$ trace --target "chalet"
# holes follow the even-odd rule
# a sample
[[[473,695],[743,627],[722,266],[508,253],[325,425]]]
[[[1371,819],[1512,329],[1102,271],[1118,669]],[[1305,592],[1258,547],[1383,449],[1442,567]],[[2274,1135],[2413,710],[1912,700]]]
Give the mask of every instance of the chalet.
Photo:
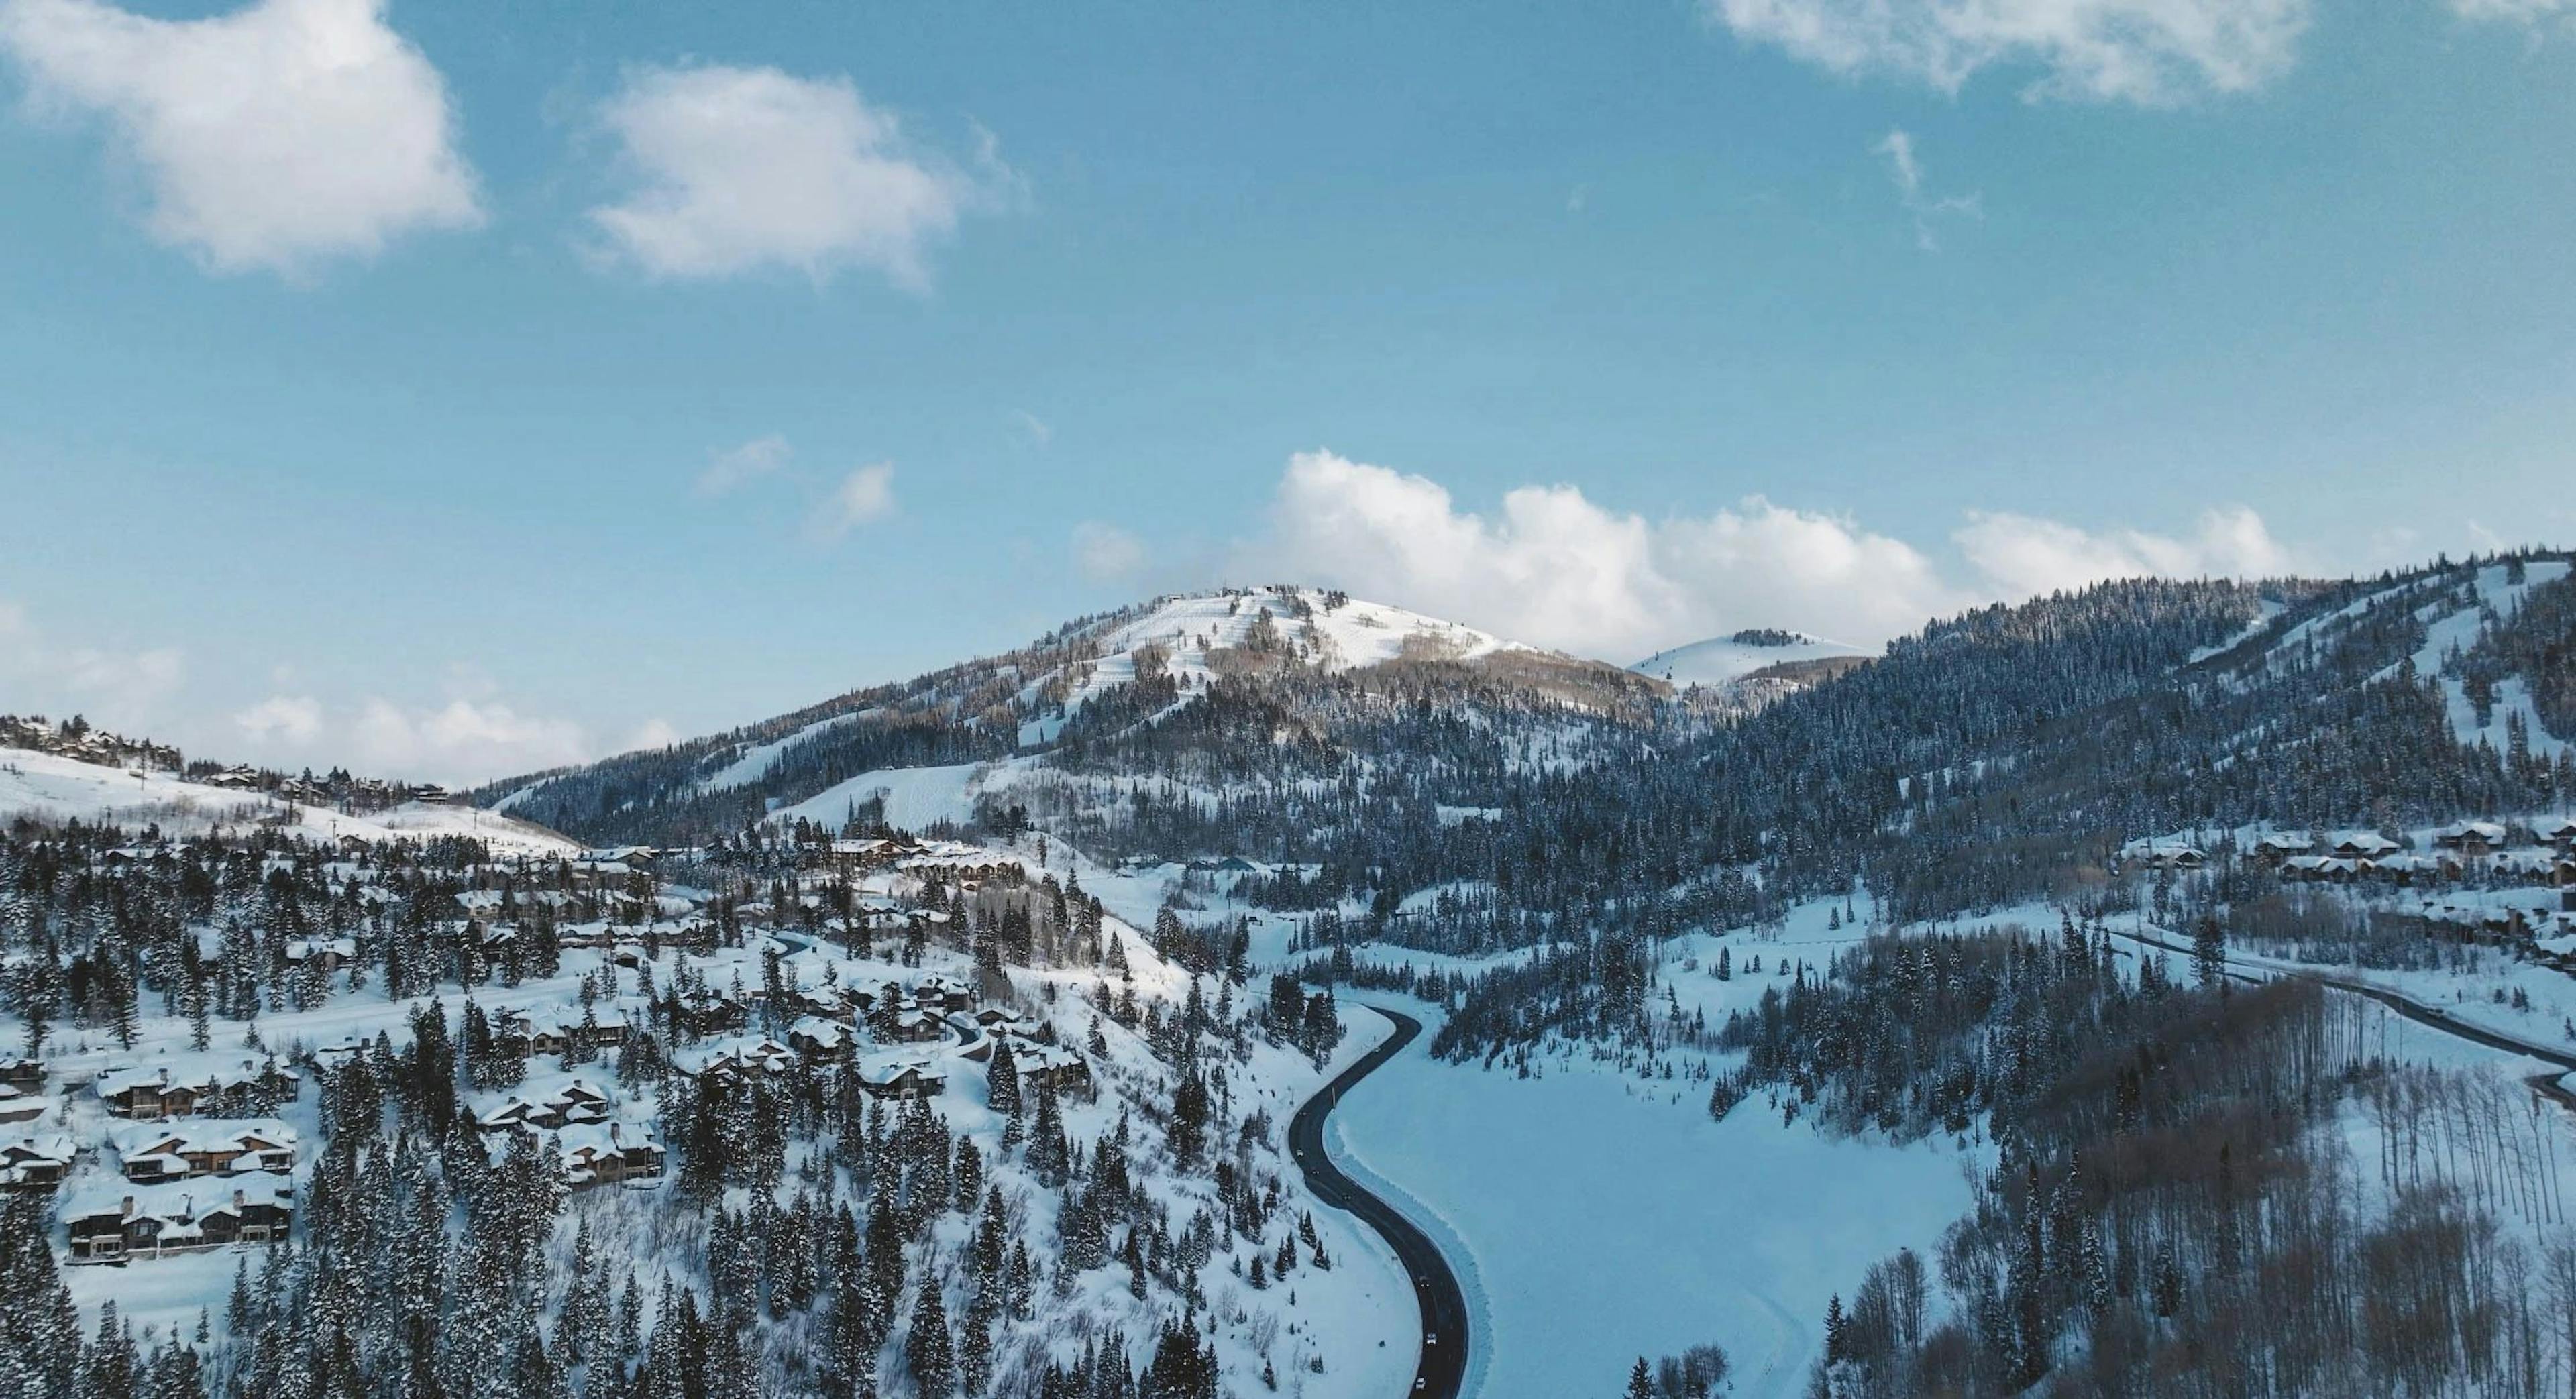
[[[889,1043],[931,1043],[946,1038],[946,1022],[941,1013],[905,1001],[895,1003],[875,1018],[879,1037]]]
[[[623,1122],[566,1126],[555,1135],[564,1166],[566,1184],[576,1189],[662,1177],[666,1167],[666,1151],[640,1129]]]
[[[2121,851],[2123,862],[2136,868],[2196,870],[2206,865],[2206,852],[2186,842],[2167,840],[2141,840],[2132,842]]]
[[[2256,838],[2252,847],[2252,854],[2258,863],[2276,868],[2288,859],[2314,854],[2316,840],[2308,834],[2271,832]]]
[[[56,1106],[56,1100],[48,1094],[25,1092],[16,1088],[0,1084],[0,1126],[12,1126],[34,1121],[44,1116]]]
[[[2532,823],[2533,833],[2540,842],[2554,846],[2563,853],[2576,854],[2576,817],[2558,816],[2538,820]]]
[[[2498,823],[2475,820],[2464,820],[2436,829],[2431,836],[2436,848],[2454,852],[2464,857],[2483,857],[2503,847],[2507,836],[2506,828]]]
[[[0,1191],[51,1189],[60,1183],[69,1170],[77,1154],[77,1147],[71,1135],[58,1132],[25,1135],[11,1139],[0,1139]]]
[[[850,1057],[857,1043],[853,1028],[842,1021],[809,1015],[798,1018],[788,1029],[785,1040],[809,1063],[838,1062]]]
[[[2400,850],[2399,843],[2374,831],[2341,832],[2331,838],[2327,851],[2336,858],[2348,861],[2373,860]]]
[[[1088,1064],[1080,1055],[1060,1045],[1015,1041],[1012,1045],[1013,1058],[1024,1092],[1034,1092],[1041,1084],[1050,1084],[1060,1093],[1087,1093],[1093,1084]]]
[[[2303,881],[2343,883],[2376,870],[2376,861],[2335,856],[2301,856],[2284,860],[2280,873],[2284,879]]]
[[[741,1080],[783,1073],[798,1059],[796,1051],[769,1038],[744,1036],[675,1052],[671,1057],[673,1068],[692,1077],[712,1077]]]
[[[976,998],[971,985],[956,978],[936,974],[922,978],[912,989],[912,995],[924,1008],[946,1011],[966,1010],[974,1006]]]
[[[291,964],[300,966],[309,962],[318,962],[323,973],[334,973],[358,955],[355,940],[344,936],[334,938],[296,939],[288,942],[284,951],[285,959]]]
[[[100,1074],[93,1087],[111,1115],[140,1120],[237,1109],[256,1097],[291,1098],[300,1086],[300,1075],[269,1060],[265,1065],[244,1059],[236,1069],[182,1071],[165,1065],[111,1069]]]
[[[45,1073],[42,1062],[35,1057],[0,1058],[0,1085],[25,1090],[41,1088],[45,1080]]]
[[[153,1187],[113,1181],[64,1204],[59,1213],[69,1226],[72,1262],[110,1262],[211,1249],[237,1243],[266,1243],[285,1240],[292,1223],[291,1186],[285,1181],[262,1178],[233,1181],[228,1191],[185,1181]]]
[[[628,1026],[623,1013],[614,1007],[595,1006],[573,1019],[550,1013],[521,1010],[505,1010],[496,1014],[496,1036],[509,1046],[529,1055],[558,1055],[575,1046],[594,1050],[623,1044],[628,1036]]]
[[[660,852],[651,847],[629,845],[586,850],[577,857],[577,862],[597,866],[617,866],[628,872],[650,868],[659,857]]]
[[[2403,887],[2408,887],[2458,879],[2464,871],[2461,857],[2448,850],[2428,854],[2403,851],[2374,861],[2353,862],[2358,870],[2364,865],[2377,879]]]
[[[869,1094],[882,1099],[903,1100],[924,1099],[938,1095],[944,1089],[945,1075],[925,1060],[879,1060],[862,1066],[858,1072],[860,1087]]]
[[[610,1094],[591,1078],[566,1073],[531,1078],[517,1089],[473,1095],[466,1104],[468,1120],[477,1130],[488,1133],[509,1130],[556,1130],[571,1125],[606,1121],[612,1101]]]
[[[250,1172],[287,1173],[295,1164],[297,1134],[293,1128],[273,1118],[236,1121],[199,1120],[179,1125],[157,1122],[128,1122],[112,1128],[108,1137],[126,1179],[140,1183],[155,1183],[212,1175],[232,1175]]]
[[[855,872],[879,868],[892,863],[898,851],[889,841],[877,838],[833,839],[828,848],[829,857],[834,866]]]

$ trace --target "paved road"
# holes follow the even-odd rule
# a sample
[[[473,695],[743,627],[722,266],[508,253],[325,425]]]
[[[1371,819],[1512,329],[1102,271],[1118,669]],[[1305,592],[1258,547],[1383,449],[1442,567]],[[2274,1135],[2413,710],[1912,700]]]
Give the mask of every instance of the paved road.
[[[1413,1279],[1425,1339],[1416,1378],[1409,1393],[1435,1399],[1457,1399],[1465,1375],[1468,1340],[1468,1307],[1456,1276],[1431,1239],[1393,1207],[1350,1178],[1331,1162],[1323,1147],[1323,1124],[1339,1097],[1417,1038],[1422,1027],[1414,1018],[1380,1007],[1369,1007],[1393,1022],[1396,1033],[1337,1077],[1296,1112],[1289,1129],[1290,1146],[1310,1190],[1325,1203],[1353,1213],[1387,1240]]]
[[[2541,1060],[2567,1070],[2576,1070],[2576,1055],[2563,1047],[2554,1047],[2499,1033],[2459,1020],[2440,1007],[2422,1002],[2382,987],[2325,973],[2240,962],[2230,959],[2230,975],[2249,982],[2273,976],[2296,976],[2379,1002],[2403,1018],[2480,1045]],[[2143,933],[2112,931],[2115,936],[2190,958],[2192,948]],[[2542,1091],[2576,1108],[2576,1101],[2552,1086]],[[2537,1083],[2556,1077],[2548,1074]]]

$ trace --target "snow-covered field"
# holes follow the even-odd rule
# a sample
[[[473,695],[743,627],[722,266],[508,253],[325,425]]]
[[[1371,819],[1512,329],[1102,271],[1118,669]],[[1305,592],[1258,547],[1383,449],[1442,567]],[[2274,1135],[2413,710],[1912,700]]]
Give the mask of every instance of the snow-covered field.
[[[547,856],[574,853],[579,844],[542,827],[464,805],[411,803],[364,815],[346,815],[321,807],[292,807],[264,794],[185,781],[168,772],[138,772],[25,749],[0,747],[0,813],[44,820],[107,821],[138,828],[155,824],[171,835],[200,833],[220,827],[243,830],[269,823],[288,833],[325,841],[349,835],[375,841],[463,834],[485,841],[499,853]]]
[[[1388,1197],[1468,1252],[1461,1272],[1482,1322],[1471,1392],[1483,1399],[1546,1399],[1616,1390],[1632,1361],[1715,1340],[1736,1362],[1736,1393],[1749,1399],[1800,1394],[1822,1339],[1819,1321],[1829,1297],[1900,1246],[1927,1253],[1969,1200],[1958,1154],[1942,1146],[1904,1146],[1822,1136],[1806,1121],[1786,1128],[1757,1101],[1714,1123],[1695,1082],[1640,1082],[1582,1056],[1548,1059],[1539,1078],[1443,1063],[1414,1047],[1379,1070],[1336,1108],[1327,1145],[1355,1173],[1394,1185]],[[1435,1024],[1438,1013],[1416,1003],[1390,1002]]]
[[[1762,669],[1783,663],[1870,655],[1867,650],[1839,642],[1793,633],[1795,639],[1785,644],[1767,644],[1728,637],[1710,639],[1665,650],[1632,664],[1628,669],[1680,685],[1724,686]]]

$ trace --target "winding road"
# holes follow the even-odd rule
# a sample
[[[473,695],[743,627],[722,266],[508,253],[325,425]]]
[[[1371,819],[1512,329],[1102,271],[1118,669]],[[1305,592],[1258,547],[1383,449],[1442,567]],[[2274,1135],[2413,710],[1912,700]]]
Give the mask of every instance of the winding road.
[[[1330,1159],[1323,1146],[1323,1124],[1342,1094],[1405,1048],[1422,1031],[1419,1021],[1398,1012],[1371,1006],[1395,1025],[1394,1035],[1354,1063],[1298,1109],[1289,1127],[1289,1143],[1309,1190],[1327,1204],[1353,1213],[1383,1237],[1396,1253],[1412,1279],[1422,1319],[1423,1343],[1416,1377],[1409,1393],[1431,1399],[1456,1399],[1464,1382],[1468,1349],[1468,1305],[1456,1275],[1429,1237],[1395,1208],[1344,1173]]]

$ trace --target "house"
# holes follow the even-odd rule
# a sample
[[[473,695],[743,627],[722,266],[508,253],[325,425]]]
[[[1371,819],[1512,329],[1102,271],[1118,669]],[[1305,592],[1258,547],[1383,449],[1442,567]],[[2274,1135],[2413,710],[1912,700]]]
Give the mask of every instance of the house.
[[[2258,863],[2276,868],[2286,860],[2313,854],[2317,842],[2312,836],[2300,833],[2269,832],[2253,841],[2252,852]]]
[[[623,1044],[629,1029],[623,1014],[614,1007],[594,1006],[575,1020],[548,1013],[509,1009],[496,1014],[496,1034],[503,1042],[529,1055],[557,1055],[576,1045],[591,1050]]]
[[[33,1121],[43,1116],[54,1108],[56,1101],[52,1096],[37,1092],[30,1092],[0,1083],[0,1126],[11,1126]]]
[[[962,980],[935,974],[923,978],[914,985],[911,995],[925,1008],[946,1011],[965,1010],[974,1006],[976,997],[971,986]]]
[[[42,1061],[32,1057],[0,1058],[0,1084],[21,1090],[40,1089],[46,1080]]]
[[[2131,842],[2121,850],[2123,862],[2139,868],[2195,870],[2202,868],[2206,862],[2206,853],[2194,845],[2176,840],[2141,840]]]
[[[0,1190],[27,1190],[50,1189],[59,1184],[69,1170],[77,1154],[76,1144],[69,1134],[58,1132],[30,1134],[0,1141]]]
[[[2554,846],[2564,853],[2576,854],[2576,817],[2559,816],[2539,819],[2531,824],[2533,833],[2540,842]]]
[[[876,1018],[879,1037],[888,1043],[931,1043],[943,1039],[946,1034],[946,1022],[941,1013],[904,1001],[897,1003]]]
[[[235,1069],[178,1069],[166,1064],[114,1068],[99,1074],[93,1088],[112,1115],[140,1120],[194,1115],[201,1111],[223,1111],[240,1108],[256,1097],[291,1098],[300,1086],[300,1075],[271,1061],[263,1064],[243,1059]]]
[[[608,1091],[588,1077],[570,1074],[535,1075],[516,1089],[473,1095],[466,1104],[467,1119],[477,1130],[488,1133],[506,1130],[554,1130],[576,1124],[606,1121],[613,1101]]]
[[[689,1076],[742,1080],[783,1073],[799,1058],[795,1050],[765,1037],[742,1036],[674,1052],[670,1059],[674,1068]]]
[[[1087,1093],[1093,1084],[1087,1062],[1073,1051],[1062,1046],[1036,1042],[1013,1041],[1013,1058],[1024,1092],[1033,1092],[1042,1084],[1050,1084],[1060,1093]]]
[[[807,1014],[794,1021],[786,1033],[787,1043],[810,1063],[836,1062],[848,1058],[855,1048],[856,1038],[854,1030],[842,1021]]]
[[[2341,832],[2331,838],[2328,848],[2330,854],[2337,858],[2349,861],[2374,860],[2384,855],[2394,853],[2401,848],[2398,842],[2373,831]]]
[[[324,973],[335,973],[345,964],[356,959],[357,949],[354,939],[345,937],[290,940],[285,947],[284,956],[289,963],[300,966],[308,962],[318,962]]]
[[[2280,871],[2282,877],[2289,880],[2343,883],[2376,869],[2376,862],[2332,856],[2299,856],[2284,861]]]
[[[156,1183],[208,1175],[232,1175],[253,1172],[286,1173],[295,1165],[297,1134],[293,1128],[273,1118],[236,1121],[195,1120],[181,1125],[164,1122],[126,1122],[111,1129],[108,1139],[126,1179],[140,1183]]]
[[[246,1178],[229,1183],[229,1191],[186,1181],[157,1186],[140,1186],[120,1181],[105,1182],[63,1205],[59,1213],[69,1227],[72,1262],[109,1262],[212,1249],[236,1243],[267,1243],[286,1239],[292,1224],[291,1184],[280,1178]]]
[[[2367,865],[2376,877],[2401,887],[2458,879],[2464,870],[2461,858],[2455,853],[2444,851],[2430,854],[2402,852],[2367,862],[2355,862],[2357,867]]]
[[[662,1177],[666,1168],[666,1152],[640,1129],[624,1122],[568,1125],[555,1135],[564,1166],[566,1184],[576,1189]]]
[[[2436,829],[2431,836],[2436,848],[2455,852],[2464,857],[2482,857],[2504,846],[2507,836],[2506,828],[2498,823],[2475,820],[2464,820]]]
[[[923,1060],[880,1060],[861,1066],[858,1072],[861,1089],[877,1098],[896,1100],[924,1099],[938,1095],[944,1088],[945,1074]]]

